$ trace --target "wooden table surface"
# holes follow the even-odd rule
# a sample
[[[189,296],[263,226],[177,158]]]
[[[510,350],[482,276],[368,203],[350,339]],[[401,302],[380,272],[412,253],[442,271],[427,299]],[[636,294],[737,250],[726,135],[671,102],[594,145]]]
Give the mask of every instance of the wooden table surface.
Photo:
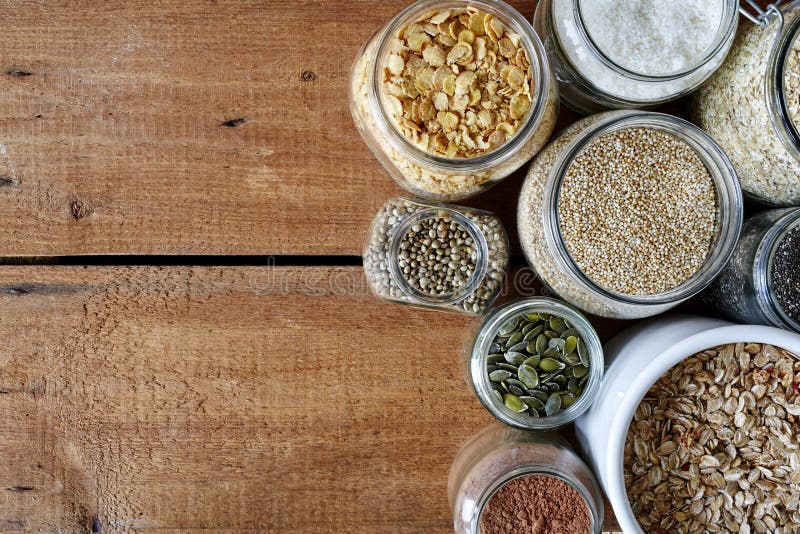
[[[360,140],[349,116],[346,90],[350,64],[367,37],[408,2],[351,0],[262,2],[252,0],[129,2],[3,0],[0,57],[0,397],[0,532],[351,532],[450,532],[446,487],[448,469],[461,443],[492,420],[464,382],[460,359],[470,319],[382,303],[368,294],[358,258],[369,221],[385,199],[402,194]],[[500,213],[515,240],[515,211],[521,172],[470,203]],[[605,340],[621,328],[621,322],[596,321]],[[540,286],[523,270],[521,288],[541,294]],[[530,19],[535,0],[511,2]],[[562,126],[575,117],[563,112]]]

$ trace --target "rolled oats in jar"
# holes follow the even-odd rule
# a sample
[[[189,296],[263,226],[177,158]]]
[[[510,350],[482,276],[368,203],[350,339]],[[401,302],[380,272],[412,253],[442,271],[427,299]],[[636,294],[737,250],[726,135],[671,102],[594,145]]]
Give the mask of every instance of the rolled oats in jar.
[[[350,97],[351,114],[364,140],[385,168],[401,187],[421,197],[439,200],[458,200],[474,195],[507,176],[535,155],[550,138],[557,116],[557,89],[541,42],[528,22],[510,6],[501,1],[439,1],[423,0],[406,8],[374,35],[357,56],[351,76]]]
[[[767,205],[782,206],[800,205],[800,137],[798,133],[798,119],[800,110],[800,2],[795,1],[780,9],[772,6],[758,17],[752,17],[758,23],[749,24],[741,29],[726,60],[721,67],[696,94],[693,105],[693,120],[716,140],[728,155],[735,168],[746,196]]]
[[[394,198],[385,203],[374,218],[366,241],[363,258],[365,276],[374,293],[383,300],[472,315],[480,315],[490,307],[503,288],[510,259],[507,235],[501,221],[491,213],[470,208],[403,198]]]

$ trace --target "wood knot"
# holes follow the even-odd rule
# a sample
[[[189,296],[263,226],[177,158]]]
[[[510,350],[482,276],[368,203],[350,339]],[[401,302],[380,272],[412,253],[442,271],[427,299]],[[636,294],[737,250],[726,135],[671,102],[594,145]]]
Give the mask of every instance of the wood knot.
[[[20,77],[31,76],[32,74],[31,72],[18,69],[11,69],[6,72],[7,75],[15,77]]]
[[[301,80],[304,82],[311,82],[316,81],[318,77],[317,74],[310,70],[306,70],[302,72],[301,76]]]
[[[19,184],[18,183],[15,179],[9,176],[4,175],[0,175],[0,187],[15,187]]]
[[[79,220],[84,218],[91,214],[92,212],[91,208],[79,200],[75,200],[70,203],[69,208],[71,216],[75,220]]]
[[[221,122],[220,125],[231,128],[236,127],[248,122],[248,119],[244,117],[240,117]]]

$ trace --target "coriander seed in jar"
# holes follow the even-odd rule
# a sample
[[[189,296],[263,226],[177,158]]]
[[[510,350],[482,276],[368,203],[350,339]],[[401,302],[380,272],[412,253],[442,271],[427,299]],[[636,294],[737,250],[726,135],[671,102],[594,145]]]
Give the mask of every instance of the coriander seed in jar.
[[[543,40],[558,80],[561,98],[566,105],[582,113],[591,113],[608,109],[649,108],[688,94],[699,86],[720,66],[732,44],[738,21],[738,0],[540,0],[536,9],[534,26]]]
[[[693,120],[719,143],[731,160],[738,174],[743,191],[748,198],[771,206],[795,206],[800,204],[800,83],[800,2],[795,1],[780,9],[772,5],[766,10],[751,18],[756,21],[741,28],[729,55],[721,67],[695,95],[693,103]]]
[[[500,293],[505,283],[510,258],[507,234],[500,219],[488,212],[471,208],[404,198],[396,198],[387,201],[374,218],[367,239],[363,255],[363,261],[365,276],[373,292],[383,300],[472,315],[480,315],[488,309]]]
[[[476,194],[509,175],[533,157],[544,145],[552,133],[557,113],[557,90],[542,44],[528,21],[506,3],[494,0],[460,1],[422,0],[408,7],[392,19],[368,41],[355,61],[350,80],[350,109],[355,123],[365,142],[390,175],[400,186],[417,196],[437,200],[459,200]]]
[[[742,195],[735,172],[723,151],[708,135],[684,120],[664,114],[640,111],[616,111],[587,117],[567,129],[541,152],[533,162],[521,192],[518,207],[518,228],[523,251],[532,268],[561,298],[590,313],[610,318],[633,319],[659,314],[694,295],[709,285],[731,256],[740,231],[742,219]]]

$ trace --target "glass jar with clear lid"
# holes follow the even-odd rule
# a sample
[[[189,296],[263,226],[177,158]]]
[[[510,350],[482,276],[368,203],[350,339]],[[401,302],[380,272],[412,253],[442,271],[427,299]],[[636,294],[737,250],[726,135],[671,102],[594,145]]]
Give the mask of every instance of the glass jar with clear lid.
[[[613,0],[543,0],[538,3],[533,24],[543,40],[558,80],[561,98],[566,105],[581,113],[592,113],[606,109],[627,109],[652,107],[688,94],[702,84],[722,63],[733,41],[738,21],[738,0],[644,0],[620,2]]]
[[[579,312],[564,302],[545,297],[532,297],[510,302],[492,310],[470,333],[470,343],[465,351],[467,379],[483,406],[498,420],[513,427],[531,430],[549,430],[563,426],[573,421],[589,408],[598,395],[605,365],[601,342],[591,323]],[[508,369],[509,378],[498,383],[490,373],[492,363],[489,359],[501,352],[504,356],[501,369]],[[559,338],[566,340],[571,336],[575,337],[575,346],[567,349],[554,349],[550,341]],[[515,320],[521,334],[520,340],[506,339],[504,328]],[[519,375],[519,380],[526,380],[521,371],[524,366],[530,366],[536,374],[535,383],[518,383],[513,377]],[[558,409],[554,414],[546,411],[549,397],[555,394],[560,396]],[[507,396],[514,396],[513,401],[521,404],[519,409],[510,410]],[[545,369],[543,364],[547,358],[558,362],[558,367]],[[564,322],[559,326],[551,326],[554,317]],[[507,357],[513,353],[520,354],[518,362]],[[541,347],[536,347],[539,336],[546,338]],[[581,367],[581,373],[573,372],[576,367]],[[498,334],[505,337],[499,341]],[[570,359],[570,353],[574,354],[574,359]],[[523,348],[529,342],[531,346]]]
[[[557,89],[541,42],[531,26],[514,8],[499,0],[451,1],[421,0],[406,8],[392,19],[367,42],[356,59],[350,78],[350,110],[361,136],[385,169],[400,186],[419,197],[443,201],[460,200],[476,194],[509,175],[533,157],[547,141],[555,125],[558,104]]]
[[[748,219],[743,226],[742,233],[731,260],[715,281],[702,295],[704,302],[729,318],[747,324],[760,324],[782,328],[800,333],[800,301],[791,302],[793,309],[787,311],[787,303],[782,303],[775,285],[781,283],[780,276],[776,276],[776,257],[785,241],[791,234],[794,245],[788,252],[795,258],[800,257],[800,208],[789,208],[764,211]],[[800,275],[795,274],[787,283],[798,283]],[[797,298],[800,294],[800,286],[790,292]],[[794,273],[800,272],[800,264],[795,264]],[[786,266],[780,266],[782,270],[786,271]]]
[[[386,202],[373,219],[364,248],[363,263],[366,278],[373,292],[382,300],[478,316],[488,309],[501,292],[506,279],[510,256],[507,234],[500,219],[489,212],[465,207],[407,198],[395,198]]]
[[[800,206],[800,138],[797,133],[800,113],[800,2],[795,1],[779,9],[777,3],[749,17],[756,22],[741,29],[727,58],[721,67],[696,94],[693,103],[693,120],[717,140],[732,161],[740,179],[743,191],[748,198],[772,206]]]
[[[528,262],[542,279],[562,298],[581,309],[596,315],[620,319],[636,319],[659,314],[698,293],[710,284],[731,257],[741,227],[743,205],[741,191],[733,168],[722,150],[709,136],[688,122],[673,116],[645,111],[613,111],[588,117],[571,126],[545,148],[532,164],[520,195],[518,207],[518,227],[522,248]],[[610,212],[619,218],[615,221],[603,220],[601,210],[596,226],[607,229],[606,235],[617,235],[616,225],[627,212],[637,216],[644,223],[659,215],[647,232],[636,225],[627,227],[630,233],[619,236],[626,249],[637,252],[643,244],[658,238],[662,245],[648,248],[649,252],[675,249],[674,253],[658,257],[671,269],[684,268],[681,278],[660,268],[660,264],[651,265],[648,280],[659,285],[668,275],[677,281],[672,287],[658,286],[653,292],[637,291],[623,292],[588,275],[578,263],[564,236],[563,227],[567,218],[559,213],[563,185],[575,162],[589,154],[598,154],[591,148],[604,139],[614,139],[606,151],[616,157],[617,138],[609,136],[632,134],[636,132],[659,133],[656,149],[667,139],[683,150],[682,160],[694,158],[707,173],[709,213],[700,211],[696,189],[686,186],[675,209],[662,199],[686,180],[681,166],[671,172],[672,187],[659,182],[666,174],[642,186],[641,190],[631,192],[616,181],[588,194],[583,204],[592,208],[608,196],[618,192],[632,195],[630,202],[620,202],[619,211]],[[688,216],[703,216],[707,252],[694,248],[693,241],[681,236],[683,249],[679,255],[672,238],[660,231],[661,227],[681,232]],[[607,277],[622,280],[638,280],[640,266],[608,260],[618,257],[599,243],[588,249],[596,257],[607,259]],[[638,171],[646,176],[677,158],[668,154],[657,154],[650,165]],[[697,269],[687,272],[683,261],[674,261],[691,253]],[[606,175],[617,180],[627,177],[622,166],[619,171],[615,168],[607,169]],[[658,195],[663,206],[655,213],[648,202]],[[565,200],[566,205],[574,204],[574,186]],[[642,157],[635,148],[631,148],[635,160]],[[634,262],[639,256],[629,255],[627,261]],[[592,228],[584,227],[582,234],[588,235]]]
[[[448,480],[448,495],[453,517],[454,531],[459,534],[499,534],[495,532],[485,532],[480,526],[483,513],[487,510],[487,504],[502,487],[518,478],[528,476],[550,477],[566,484],[585,502],[588,520],[583,523],[588,526],[584,532],[565,532],[564,534],[598,534],[602,531],[604,516],[604,503],[601,490],[592,472],[562,437],[552,433],[532,432],[509,428],[498,423],[484,429],[470,439],[460,450],[451,468]]]

